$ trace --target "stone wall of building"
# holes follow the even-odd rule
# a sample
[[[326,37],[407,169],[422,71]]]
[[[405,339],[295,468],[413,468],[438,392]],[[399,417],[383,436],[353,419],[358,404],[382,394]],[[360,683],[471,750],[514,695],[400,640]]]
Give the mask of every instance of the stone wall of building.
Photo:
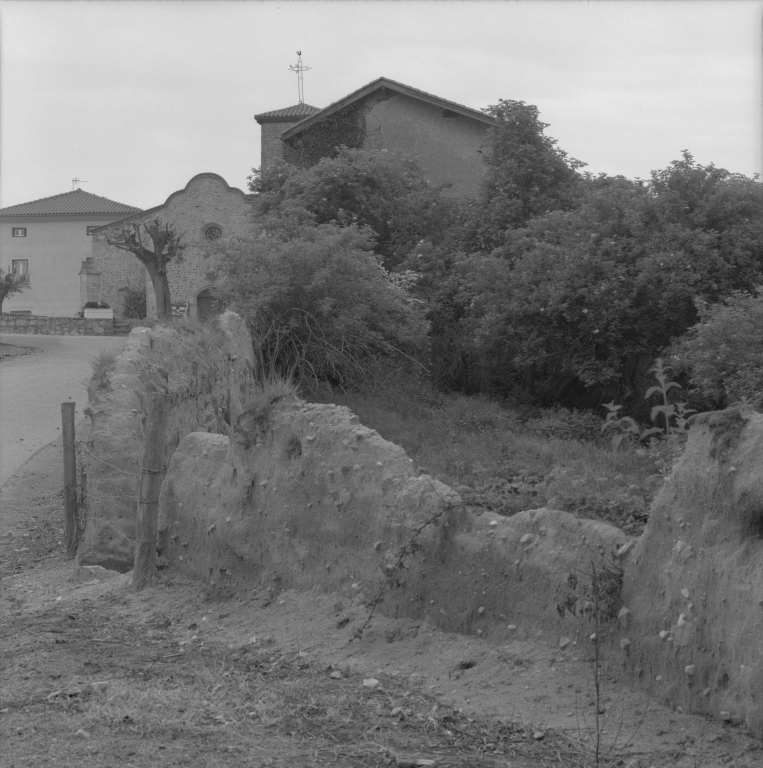
[[[206,288],[213,288],[220,283],[219,265],[222,249],[246,233],[252,210],[250,200],[241,190],[229,186],[223,178],[214,173],[202,173],[191,179],[184,189],[172,194],[163,205],[116,223],[94,236],[93,258],[101,272],[104,300],[117,310],[122,309],[119,294],[121,288],[145,285],[147,290],[147,317],[152,318],[156,309],[153,289],[144,269],[135,256],[108,245],[107,239],[119,229],[158,218],[174,227],[183,235],[182,242],[185,246],[182,258],[169,264],[167,270],[172,304],[188,304],[188,317],[196,318],[196,296]],[[212,226],[222,234],[218,240],[208,240],[207,233]]]
[[[17,334],[64,335],[97,336],[113,336],[113,319],[90,319],[66,317],[49,317],[0,315],[0,333]]]

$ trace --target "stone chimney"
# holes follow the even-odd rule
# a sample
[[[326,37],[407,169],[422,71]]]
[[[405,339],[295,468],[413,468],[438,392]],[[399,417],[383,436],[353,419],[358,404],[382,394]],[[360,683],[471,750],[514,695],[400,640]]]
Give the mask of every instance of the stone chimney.
[[[287,108],[254,115],[254,118],[261,127],[261,165],[259,169],[263,170],[275,161],[284,159],[284,144],[281,138],[282,133],[297,123],[320,111],[318,108],[302,103]]]

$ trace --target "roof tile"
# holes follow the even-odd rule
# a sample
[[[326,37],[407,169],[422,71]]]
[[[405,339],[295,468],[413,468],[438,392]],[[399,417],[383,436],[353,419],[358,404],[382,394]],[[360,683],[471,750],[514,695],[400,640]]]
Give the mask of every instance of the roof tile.
[[[316,113],[320,111],[320,109],[304,103],[300,103],[289,107],[258,114],[254,116],[257,122],[275,122],[279,121],[288,122],[295,122]]]
[[[60,215],[105,214],[127,214],[140,212],[140,208],[119,203],[77,188],[77,190],[25,203],[18,204],[0,209],[0,217],[11,216]]]

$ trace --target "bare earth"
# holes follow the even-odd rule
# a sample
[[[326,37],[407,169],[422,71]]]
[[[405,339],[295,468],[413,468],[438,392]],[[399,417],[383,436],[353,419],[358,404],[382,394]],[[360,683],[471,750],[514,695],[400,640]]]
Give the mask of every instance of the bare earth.
[[[62,451],[59,442],[41,451],[0,489],[0,657],[3,663],[0,708],[1,764],[8,768],[27,766],[322,766],[438,765],[443,766],[592,766],[591,753],[578,744],[594,721],[592,648],[549,646],[546,640],[497,644],[476,638],[440,633],[419,622],[392,620],[376,614],[360,640],[354,637],[367,618],[368,607],[332,596],[261,590],[243,595],[222,594],[161,569],[153,586],[136,595],[127,576],[85,584],[74,581],[76,565],[64,559],[61,491]],[[762,745],[727,724],[669,710],[605,674],[602,753],[613,757],[612,765],[692,768],[763,765]],[[380,681],[377,687],[363,686],[369,677]]]

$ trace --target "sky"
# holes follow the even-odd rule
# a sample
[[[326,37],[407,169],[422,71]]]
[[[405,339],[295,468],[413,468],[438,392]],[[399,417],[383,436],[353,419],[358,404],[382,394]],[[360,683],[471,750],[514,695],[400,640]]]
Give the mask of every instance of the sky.
[[[696,160],[750,176],[763,170],[763,2],[756,0],[525,1],[310,1],[145,0],[77,1],[0,0],[0,207],[71,191],[75,177],[86,191],[141,208],[157,206],[199,172],[220,173],[230,185],[244,189],[252,168],[260,165],[260,133],[254,114],[293,105],[298,102],[297,77],[289,68],[302,50],[305,102],[322,108],[382,76],[477,109],[511,98],[538,106],[548,134],[571,156],[587,163],[587,171],[646,178],[689,150]]]

